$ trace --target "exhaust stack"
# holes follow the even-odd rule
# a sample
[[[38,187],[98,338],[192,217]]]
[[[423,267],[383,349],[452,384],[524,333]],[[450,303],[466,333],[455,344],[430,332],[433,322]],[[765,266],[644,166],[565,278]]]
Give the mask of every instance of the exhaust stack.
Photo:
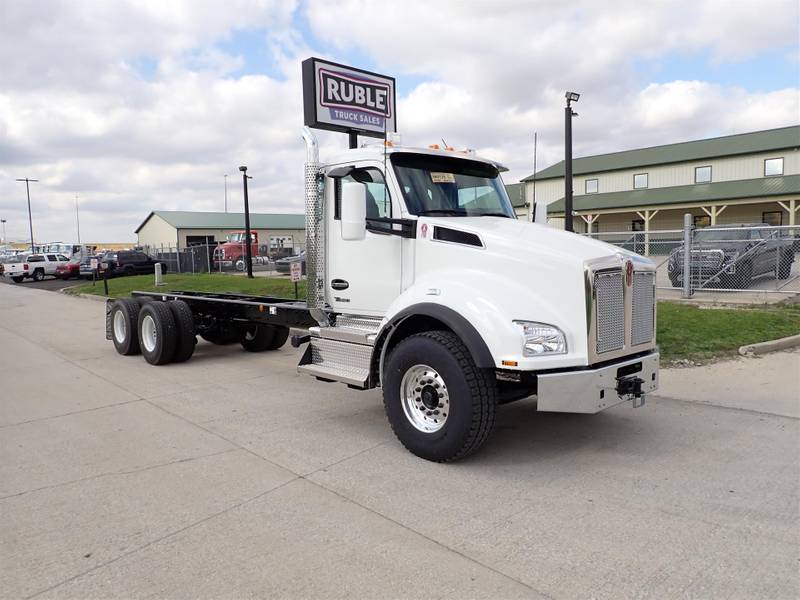
[[[320,169],[318,144],[315,136],[308,127],[303,127],[302,135],[306,145],[307,155],[304,169],[305,179],[304,189],[305,203],[306,247],[307,289],[307,306],[311,315],[321,326],[326,327],[330,325],[327,315],[324,310],[325,303],[324,288],[325,277],[324,272],[324,233],[322,192],[319,176]]]

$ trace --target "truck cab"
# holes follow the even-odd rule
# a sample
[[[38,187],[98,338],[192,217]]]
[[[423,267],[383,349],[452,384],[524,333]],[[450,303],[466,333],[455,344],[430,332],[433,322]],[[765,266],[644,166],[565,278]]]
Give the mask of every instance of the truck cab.
[[[237,231],[228,235],[226,241],[218,246],[214,249],[213,258],[215,268],[234,268],[240,271],[245,269],[244,261],[247,253],[246,251],[247,235],[245,231]],[[267,257],[269,252],[269,248],[268,244],[260,244],[259,239],[258,232],[252,230],[250,234],[251,257]]]
[[[318,324],[296,343],[309,342],[298,369],[323,381],[339,381],[357,389],[382,388],[388,418],[399,439],[411,452],[431,460],[455,460],[477,449],[489,434],[497,404],[535,395],[539,411],[594,413],[626,400],[641,406],[646,394],[657,388],[659,356],[655,341],[655,265],[650,260],[608,244],[516,218],[501,179],[502,165],[466,150],[404,148],[387,142],[350,150],[320,165],[314,135],[304,129],[307,147],[306,184],[308,307]]]

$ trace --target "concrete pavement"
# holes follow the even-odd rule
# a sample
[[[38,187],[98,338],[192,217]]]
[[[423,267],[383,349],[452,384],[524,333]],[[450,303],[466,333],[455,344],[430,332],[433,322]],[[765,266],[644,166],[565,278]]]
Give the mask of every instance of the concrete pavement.
[[[536,413],[530,400],[501,407],[496,434],[477,456],[451,466],[426,463],[407,453],[393,437],[383,415],[379,391],[357,392],[296,375],[296,350],[250,354],[201,342],[193,359],[185,364],[151,368],[139,357],[119,357],[103,336],[103,304],[15,286],[1,286],[0,301],[0,597],[87,598],[130,597],[444,598],[699,597],[796,597],[800,592],[798,572],[798,421],[791,409],[770,399],[785,392],[785,380],[769,380],[747,392],[748,402],[726,402],[738,393],[734,387],[721,399],[680,388],[665,373],[662,394],[640,410],[621,405],[595,416]],[[755,393],[760,412],[749,411]],[[756,359],[762,372],[770,357]]]

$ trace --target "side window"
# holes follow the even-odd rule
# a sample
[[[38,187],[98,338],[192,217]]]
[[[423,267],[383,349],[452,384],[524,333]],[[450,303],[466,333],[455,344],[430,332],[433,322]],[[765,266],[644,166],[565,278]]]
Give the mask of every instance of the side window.
[[[54,254],[48,254],[46,255],[48,260],[53,262],[57,262],[58,260],[57,256]]]
[[[68,262],[69,260],[65,255],[61,254],[60,253],[57,257],[59,262]]]
[[[391,198],[382,173],[376,168],[365,168],[355,170],[347,176],[336,180],[335,196],[334,219],[340,219],[341,195],[341,183],[348,182],[355,182],[360,183],[366,187],[366,218],[392,218]]]

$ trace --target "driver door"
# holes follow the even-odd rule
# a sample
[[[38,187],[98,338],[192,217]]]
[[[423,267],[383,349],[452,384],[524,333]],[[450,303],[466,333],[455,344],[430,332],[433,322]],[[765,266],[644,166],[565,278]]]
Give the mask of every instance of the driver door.
[[[383,234],[368,230],[362,240],[343,240],[340,216],[341,182],[356,182],[366,187],[366,218],[391,218],[400,211],[385,182],[381,164],[359,166],[345,177],[328,180],[326,187],[327,256],[326,281],[326,295],[329,303],[335,311],[374,316],[382,316],[390,304],[399,295],[401,288],[401,237],[389,233]]]

